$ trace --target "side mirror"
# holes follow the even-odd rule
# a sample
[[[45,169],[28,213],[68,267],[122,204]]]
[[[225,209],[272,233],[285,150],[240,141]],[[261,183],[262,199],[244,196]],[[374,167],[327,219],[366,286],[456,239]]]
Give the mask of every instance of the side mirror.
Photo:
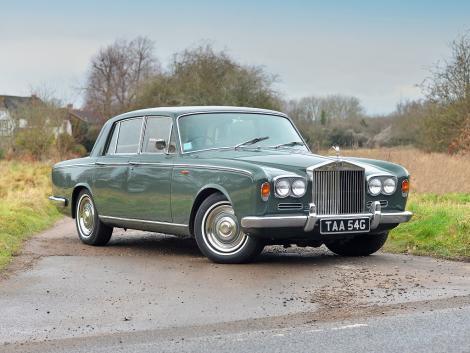
[[[156,139],[155,142],[155,146],[157,150],[164,150],[166,147],[166,141],[163,139]]]

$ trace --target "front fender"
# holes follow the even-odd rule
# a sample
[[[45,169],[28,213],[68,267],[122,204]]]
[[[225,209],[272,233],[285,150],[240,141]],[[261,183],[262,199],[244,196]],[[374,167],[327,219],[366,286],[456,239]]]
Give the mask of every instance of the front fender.
[[[231,203],[236,215],[240,218],[249,215],[255,215],[262,214],[265,206],[257,191],[261,185],[262,181],[246,174],[229,171],[210,169],[184,167],[175,167],[172,176],[171,197],[172,217],[174,223],[189,224],[193,206],[198,196],[205,190],[212,189],[217,190],[224,194]],[[183,169],[186,173],[181,173]]]

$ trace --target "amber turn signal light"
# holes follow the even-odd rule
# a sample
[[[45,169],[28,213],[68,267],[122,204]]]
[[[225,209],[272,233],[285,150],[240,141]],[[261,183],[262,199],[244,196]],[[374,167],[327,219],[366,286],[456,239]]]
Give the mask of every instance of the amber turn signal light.
[[[410,185],[409,186],[409,181],[410,180],[406,179],[402,181],[402,187],[401,185],[402,193],[404,194],[408,194]]]
[[[261,186],[261,199],[262,197],[263,201],[267,201],[270,195],[270,189],[271,187],[269,182],[264,182]]]

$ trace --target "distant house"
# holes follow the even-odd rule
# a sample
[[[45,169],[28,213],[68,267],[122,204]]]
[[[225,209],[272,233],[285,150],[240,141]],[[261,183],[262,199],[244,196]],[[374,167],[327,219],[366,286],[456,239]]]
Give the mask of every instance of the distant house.
[[[15,127],[16,123],[12,116],[13,111],[23,105],[32,104],[30,103],[41,101],[37,96],[33,95],[29,97],[25,97],[5,95],[0,95],[0,137],[11,137],[15,128],[23,129],[28,127],[27,119],[18,119],[18,126]],[[63,108],[63,120],[60,126],[53,127],[53,131],[56,136],[60,134],[66,134],[76,136],[79,132],[82,125],[99,125],[102,120],[100,116],[93,112],[79,109],[74,109],[70,103],[66,108]]]
[[[73,104],[68,104],[66,109],[67,113],[67,115],[66,119],[70,120],[72,123],[75,118],[81,122],[90,125],[100,125],[103,121],[102,117],[98,114],[92,111],[80,109],[74,109]]]
[[[15,127],[15,124],[11,114],[16,109],[25,104],[31,104],[32,101],[40,99],[34,95],[27,97],[14,96],[4,95],[0,95],[0,136],[8,137],[11,136]],[[26,126],[26,122],[27,121],[20,119],[19,123],[19,127],[22,128]]]

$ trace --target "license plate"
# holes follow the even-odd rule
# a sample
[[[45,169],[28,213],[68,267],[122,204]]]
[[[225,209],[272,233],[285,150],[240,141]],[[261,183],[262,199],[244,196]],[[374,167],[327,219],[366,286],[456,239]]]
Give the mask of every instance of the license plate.
[[[367,217],[360,218],[356,218],[334,219],[320,219],[320,234],[330,234],[353,233],[362,233],[370,231],[370,219]]]

